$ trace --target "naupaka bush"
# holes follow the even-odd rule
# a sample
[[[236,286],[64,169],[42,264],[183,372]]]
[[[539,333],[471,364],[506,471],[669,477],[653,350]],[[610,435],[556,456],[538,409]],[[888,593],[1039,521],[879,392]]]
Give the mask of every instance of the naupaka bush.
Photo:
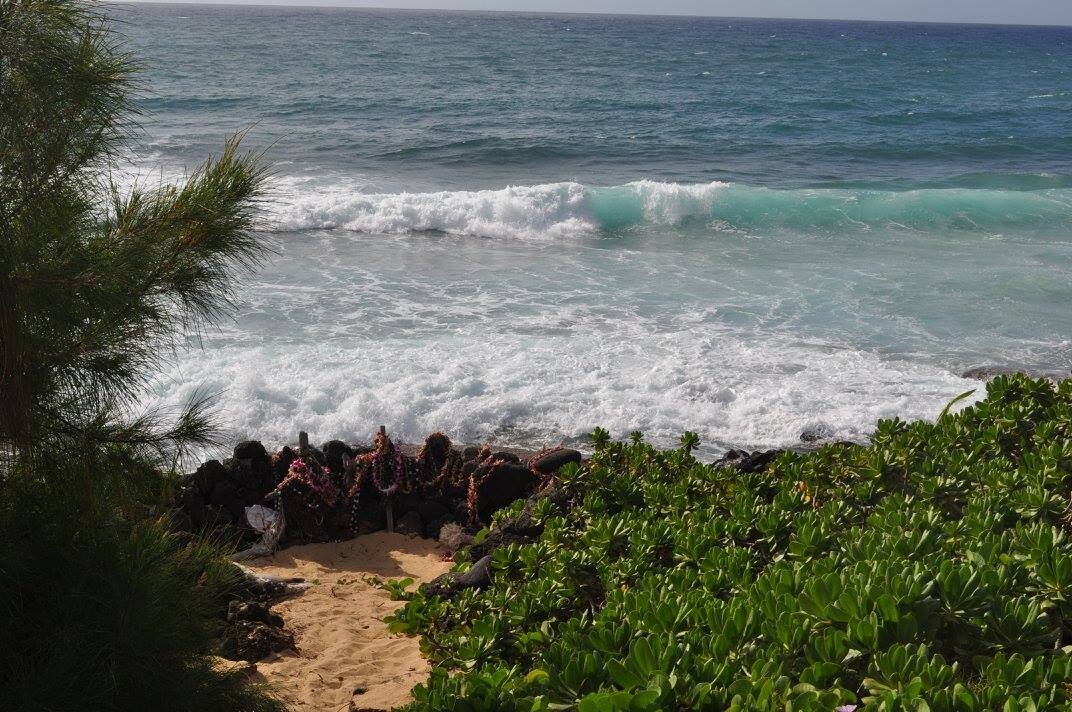
[[[611,442],[602,430],[594,434],[595,453],[587,463],[562,470],[559,481],[573,505],[559,509],[546,502],[534,510],[545,526],[537,542],[500,548],[492,555],[493,585],[482,591],[466,590],[449,601],[418,594],[391,621],[396,630],[418,633],[436,666],[428,685],[416,688],[413,710],[852,710],[1066,710],[1072,698],[1072,509],[1072,380],[1058,384],[1017,376],[989,382],[986,399],[936,422],[880,421],[869,446],[830,445],[806,454],[784,454],[762,473],[703,465],[691,455],[696,436],[687,434],[678,450],[661,452],[634,435],[630,442]]]

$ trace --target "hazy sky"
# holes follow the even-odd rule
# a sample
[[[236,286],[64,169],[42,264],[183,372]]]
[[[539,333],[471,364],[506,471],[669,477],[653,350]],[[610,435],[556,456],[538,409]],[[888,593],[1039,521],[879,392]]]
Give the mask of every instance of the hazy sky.
[[[327,5],[365,7],[431,8],[444,9],[643,13],[658,14],[685,14],[749,17],[834,18],[856,19],[1072,25],[1072,0],[497,0],[229,0],[233,4]],[[167,0],[174,2],[187,2],[191,0]]]

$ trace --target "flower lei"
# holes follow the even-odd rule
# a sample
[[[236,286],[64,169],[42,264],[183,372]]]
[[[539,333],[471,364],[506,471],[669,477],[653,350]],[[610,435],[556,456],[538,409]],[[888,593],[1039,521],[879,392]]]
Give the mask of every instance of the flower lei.
[[[407,492],[411,491],[407,465],[402,451],[393,444],[385,432],[382,431],[376,435],[375,450],[358,458],[354,483],[349,492],[349,496],[356,500],[365,481],[370,477],[374,486],[384,496],[390,496],[399,491]]]
[[[291,462],[286,477],[275,487],[280,493],[296,484],[302,485],[319,497],[320,501],[329,508],[334,506],[338,499],[340,493],[338,488],[332,479],[330,469],[326,467],[321,471],[312,467],[302,458],[298,457]]]
[[[408,493],[412,489],[406,460],[401,450],[394,445],[382,428],[376,437],[374,450],[359,457],[354,460],[354,481],[348,493],[350,500],[350,528],[354,536],[360,533],[361,509],[360,495],[364,484],[370,477],[374,487],[385,497],[389,497],[399,491]]]
[[[381,494],[385,496],[390,496],[399,490],[405,482],[405,463],[401,450],[392,446],[390,455],[378,449],[372,453],[371,464],[373,483]],[[390,468],[392,477],[391,481],[387,484],[387,477],[386,473],[388,460],[393,460]]]
[[[441,432],[435,432],[427,438],[417,457],[417,462],[423,490],[435,496],[440,495],[449,487],[466,485],[465,461],[461,452],[452,448],[450,439]]]
[[[469,478],[467,496],[467,506],[470,525],[474,527],[479,527],[479,488],[506,462],[495,457],[488,445],[484,445],[476,455],[476,467],[472,472]]]

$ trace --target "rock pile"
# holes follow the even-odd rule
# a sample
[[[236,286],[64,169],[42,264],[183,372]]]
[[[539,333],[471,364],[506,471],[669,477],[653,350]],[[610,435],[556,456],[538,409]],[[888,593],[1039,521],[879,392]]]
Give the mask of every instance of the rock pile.
[[[285,626],[283,618],[269,609],[273,602],[307,589],[309,585],[300,579],[286,580],[274,577],[263,576],[241,569],[241,582],[234,591],[226,612],[226,623],[220,653],[224,658],[254,663],[274,653],[286,650],[296,650],[294,635]]]
[[[445,434],[431,434],[415,457],[402,453],[382,431],[374,446],[352,446],[336,439],[313,448],[306,443],[269,453],[259,441],[239,442],[229,459],[207,461],[182,480],[176,499],[178,528],[193,531],[222,527],[238,533],[245,542],[259,537],[246,520],[246,509],[255,505],[268,506],[282,513],[285,523],[281,544],[340,540],[389,528],[399,532],[437,538],[445,525],[452,524],[471,532],[490,522],[493,513],[545,485],[562,466],[583,460],[580,452],[566,448],[550,448],[524,461],[516,453],[483,447],[455,448]]]

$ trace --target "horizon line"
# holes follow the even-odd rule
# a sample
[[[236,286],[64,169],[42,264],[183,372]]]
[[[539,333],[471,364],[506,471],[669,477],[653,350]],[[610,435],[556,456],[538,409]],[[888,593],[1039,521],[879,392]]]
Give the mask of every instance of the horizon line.
[[[827,17],[750,16],[709,15],[681,12],[656,13],[623,11],[508,10],[490,9],[396,7],[337,3],[303,3],[297,4],[283,0],[279,2],[239,2],[213,1],[177,2],[173,0],[105,0],[104,4],[149,5],[163,5],[189,7],[267,7],[303,9],[374,10],[387,10],[400,12],[427,13],[432,12],[482,14],[616,17],[635,17],[701,19],[839,22],[857,22],[897,24],[944,25],[990,27],[1007,27],[1072,28],[1072,23],[1057,22],[1051,23],[1025,23],[989,21],[924,20]]]

